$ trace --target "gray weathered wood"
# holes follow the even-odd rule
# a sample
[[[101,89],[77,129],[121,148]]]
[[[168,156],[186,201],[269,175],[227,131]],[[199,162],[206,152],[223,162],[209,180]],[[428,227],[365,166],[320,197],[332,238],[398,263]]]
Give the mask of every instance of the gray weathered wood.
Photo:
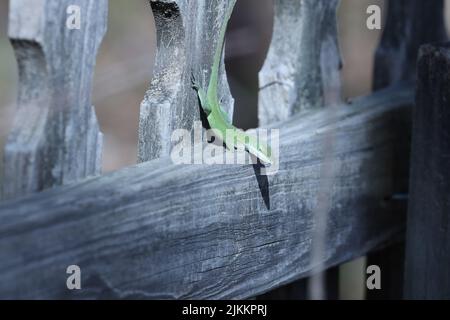
[[[36,191],[99,173],[100,169],[102,138],[91,102],[91,86],[96,53],[106,29],[107,7],[107,0],[39,0],[35,1],[19,0],[10,0],[9,34],[18,61],[20,82],[19,89],[18,106],[13,126],[6,145],[4,155],[3,198],[9,198],[29,192]],[[66,10],[70,4],[80,6],[81,30],[72,30],[66,27],[66,21],[69,16]]]
[[[386,23],[380,44],[376,52],[374,70],[374,89],[380,89],[386,87],[400,81],[409,81],[415,79],[417,58],[419,49],[422,44],[427,43],[445,40],[447,38],[444,19],[444,0],[432,0],[428,1],[418,0],[390,0],[388,3],[388,10]]]
[[[141,107],[139,135],[139,161],[141,162],[169,155],[172,146],[171,135],[174,129],[193,129],[193,121],[200,120],[200,115],[197,95],[192,88],[191,77],[193,73],[205,89],[207,87],[210,73],[219,33],[228,4],[228,0],[200,0],[196,1],[180,0],[150,0],[155,21],[157,33],[157,47],[156,64],[153,79]],[[223,62],[220,73],[219,94],[223,107],[228,113],[232,119],[234,101],[230,93]]]
[[[445,39],[446,35],[442,0],[425,1],[421,0],[390,0],[388,4],[388,15],[381,42],[376,52],[374,67],[375,65],[373,87],[375,91],[402,81],[414,81],[416,74],[416,64],[419,48],[424,43]],[[367,265],[378,265],[382,271],[382,290],[367,290],[367,299],[399,299],[403,298],[404,260],[404,236],[399,238],[399,243],[392,244],[381,250],[369,254],[367,258]],[[409,172],[409,161],[397,167],[395,194],[408,194],[408,181],[404,179],[405,172]],[[398,214],[405,217],[407,209],[407,200],[397,201],[399,206]]]
[[[413,120],[413,135],[411,165],[410,200],[408,213],[405,282],[405,292],[406,298],[419,299],[450,299],[450,125],[450,85],[449,81],[450,69],[450,50],[448,44],[443,45],[427,45],[421,48],[418,64],[418,85]]]
[[[275,176],[268,176],[269,210],[263,200],[252,166],[232,165],[172,165],[166,157],[100,177],[45,191],[39,194],[0,204],[0,298],[77,298],[81,297],[160,298],[236,298],[251,297],[305,276],[310,272],[311,239],[313,231],[311,216],[317,204],[323,141],[331,127],[337,126],[336,146],[332,159],[337,171],[337,179],[333,182],[331,206],[327,221],[327,238],[323,266],[328,268],[366,253],[393,236],[402,228],[403,219],[392,212],[391,204],[383,201],[393,188],[393,175],[398,161],[408,161],[393,155],[405,149],[408,133],[398,130],[398,120],[402,121],[409,112],[413,97],[410,88],[396,88],[365,98],[355,100],[353,104],[337,109],[333,117],[324,116],[326,111],[318,110],[278,125],[281,129],[280,170]],[[82,268],[82,290],[67,291],[65,268],[73,263]]]
[[[336,10],[339,0],[301,0],[297,1],[285,0],[274,0],[274,6],[275,14],[272,40],[265,63],[259,75],[260,82],[259,105],[259,124],[264,127],[274,121],[286,120],[291,115],[300,111],[325,106],[340,98],[340,89],[339,72],[341,63],[337,39]]]

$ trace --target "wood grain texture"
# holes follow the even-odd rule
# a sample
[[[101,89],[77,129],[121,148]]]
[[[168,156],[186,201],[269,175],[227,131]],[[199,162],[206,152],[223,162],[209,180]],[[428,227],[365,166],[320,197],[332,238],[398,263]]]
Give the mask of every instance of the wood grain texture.
[[[322,109],[281,123],[280,171],[275,175],[268,177],[269,209],[264,203],[253,166],[233,165],[173,165],[165,158],[145,163],[104,176],[49,190],[0,205],[0,298],[243,298],[255,296],[308,275],[310,271],[311,238],[314,228],[311,216],[317,204],[324,135],[332,127],[337,128],[335,150],[332,159],[337,171],[332,190],[332,205],[328,216],[324,267],[330,267],[363,255],[395,235],[403,227],[403,217],[396,215],[395,203],[383,200],[392,192],[396,161],[408,161],[395,156],[405,150],[408,133],[401,129],[412,104],[412,91],[401,87],[380,92],[370,97],[355,100],[352,105],[343,105],[330,119]],[[66,290],[66,266],[78,264],[82,270],[82,290],[75,292]]]
[[[4,155],[3,198],[11,198],[28,192],[37,191],[99,173],[101,166],[102,135],[99,130],[95,113],[91,103],[91,86],[96,53],[106,29],[107,11],[107,0],[66,0],[62,1],[48,0],[27,1],[23,0],[12,0],[10,4],[9,35],[16,54],[19,68],[19,87],[18,106],[13,126],[6,145]],[[77,5],[80,9],[81,30],[72,30],[66,27],[67,11],[68,5]]]
[[[142,162],[169,155],[172,147],[171,136],[174,129],[183,129],[192,130],[194,121],[200,121],[200,109],[196,93],[192,88],[191,77],[192,73],[203,87],[207,89],[214,54],[216,49],[218,37],[229,2],[225,0],[200,0],[196,1],[180,0],[151,0],[150,2],[155,20],[157,33],[157,46],[156,63],[153,79],[144,100],[141,105],[139,135],[139,149],[138,160]],[[230,93],[223,62],[219,77],[219,99],[224,109],[232,119],[234,101]]]
[[[418,82],[416,103],[413,114],[413,137],[411,163],[410,201],[408,214],[405,289],[406,298],[415,299],[450,299],[450,158],[450,85],[449,81],[450,69],[450,53],[449,44],[443,45],[427,45],[422,47],[418,63]]]
[[[415,80],[416,76],[416,64],[420,46],[426,43],[441,41],[447,39],[444,16],[444,0],[432,0],[428,1],[418,0],[390,0],[388,3],[386,23],[380,44],[377,49],[375,58],[374,71],[374,89],[379,89],[387,87],[400,81],[408,81]]]
[[[339,74],[341,63],[337,39],[336,11],[339,0],[301,0],[297,1],[285,0],[274,0],[274,24],[272,40],[265,63],[259,75],[260,88],[259,99],[259,126],[265,126],[274,121],[285,120],[293,114],[313,108],[322,107],[340,99],[341,90]]]

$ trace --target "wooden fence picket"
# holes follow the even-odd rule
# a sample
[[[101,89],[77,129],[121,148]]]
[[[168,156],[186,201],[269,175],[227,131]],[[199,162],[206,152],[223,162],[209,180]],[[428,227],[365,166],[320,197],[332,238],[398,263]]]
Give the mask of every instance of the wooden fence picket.
[[[389,0],[388,4],[386,22],[382,38],[375,57],[374,79],[373,88],[377,90],[387,87],[401,81],[413,81],[416,76],[416,63],[420,46],[426,43],[441,41],[445,41],[448,37],[446,33],[444,17],[444,0],[438,0],[427,1],[419,0]]]
[[[292,115],[304,110],[318,108],[338,102],[341,96],[340,66],[341,62],[337,38],[336,12],[339,2],[338,0],[303,0],[299,1],[277,0],[274,3],[274,24],[272,40],[266,60],[259,76],[260,85],[259,102],[259,126],[265,126],[277,121],[286,120]]]
[[[157,38],[157,47],[156,64],[153,79],[144,100],[141,105],[139,139],[139,162],[142,162],[169,155],[172,146],[171,135],[174,129],[183,129],[192,130],[194,121],[200,121],[200,115],[197,95],[192,88],[191,75],[195,76],[203,87],[207,87],[218,36],[228,4],[228,0],[200,0],[196,1],[180,0],[151,0],[151,5],[156,24]],[[232,117],[234,101],[230,93],[223,62],[219,77],[219,95],[225,111]]]
[[[450,51],[447,43],[438,45],[427,45],[422,47],[418,63],[418,81],[416,105],[413,114],[413,134],[411,164],[410,200],[408,212],[406,246],[405,289],[405,297],[409,299],[448,299],[450,295],[450,150],[450,86],[448,81],[450,73]]]
[[[4,155],[3,198],[7,199],[30,192],[37,191],[100,173],[101,167],[102,135],[99,130],[96,116],[91,103],[91,86],[97,50],[106,30],[107,12],[107,0],[66,0],[62,1],[44,0],[31,1],[23,0],[10,0],[9,35],[15,51],[19,67],[19,88],[18,107],[13,126],[6,145]],[[80,9],[80,29],[70,29],[65,21],[70,18],[70,7]]]

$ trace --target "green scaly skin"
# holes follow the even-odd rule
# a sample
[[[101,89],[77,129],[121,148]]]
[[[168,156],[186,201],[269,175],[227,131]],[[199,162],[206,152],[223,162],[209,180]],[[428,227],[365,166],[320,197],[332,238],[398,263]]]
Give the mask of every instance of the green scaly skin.
[[[270,147],[266,147],[267,143],[263,142],[258,144],[258,139],[254,136],[247,134],[243,131],[235,127],[230,123],[228,114],[222,109],[219,102],[217,90],[219,69],[224,45],[226,28],[234,7],[237,0],[230,0],[231,3],[227,11],[224,22],[220,31],[218,45],[215,54],[209,84],[206,92],[192,77],[193,88],[197,91],[201,106],[206,113],[208,122],[216,138],[224,142],[229,150],[233,150],[240,147],[256,157],[264,164],[272,164],[271,153]]]

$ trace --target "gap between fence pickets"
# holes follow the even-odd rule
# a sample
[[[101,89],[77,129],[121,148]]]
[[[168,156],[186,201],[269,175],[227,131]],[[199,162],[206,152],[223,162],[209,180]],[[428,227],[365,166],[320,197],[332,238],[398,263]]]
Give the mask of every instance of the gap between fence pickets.
[[[321,148],[324,131],[331,126],[338,127],[336,151],[337,178],[332,190],[333,205],[327,223],[328,232],[324,268],[361,256],[391,238],[401,229],[404,223],[402,217],[392,214],[394,203],[384,201],[387,192],[393,192],[393,161],[408,161],[393,156],[395,150],[403,150],[409,138],[409,131],[399,127],[396,119],[402,119],[410,113],[413,95],[410,89],[404,87],[384,91],[358,100],[337,110],[335,119],[324,121],[324,110],[299,117],[297,124],[287,125],[281,133],[281,154],[280,171],[269,180],[270,209],[264,203],[253,168],[249,166],[168,165],[166,158],[127,168],[111,174],[56,188],[37,194],[0,204],[0,216],[3,222],[0,226],[0,298],[86,298],[90,297],[143,298],[242,298],[256,295],[308,274],[311,239],[311,213],[316,204],[317,180],[320,176]],[[76,264],[81,267],[83,289],[75,292],[66,289],[66,267]]]

